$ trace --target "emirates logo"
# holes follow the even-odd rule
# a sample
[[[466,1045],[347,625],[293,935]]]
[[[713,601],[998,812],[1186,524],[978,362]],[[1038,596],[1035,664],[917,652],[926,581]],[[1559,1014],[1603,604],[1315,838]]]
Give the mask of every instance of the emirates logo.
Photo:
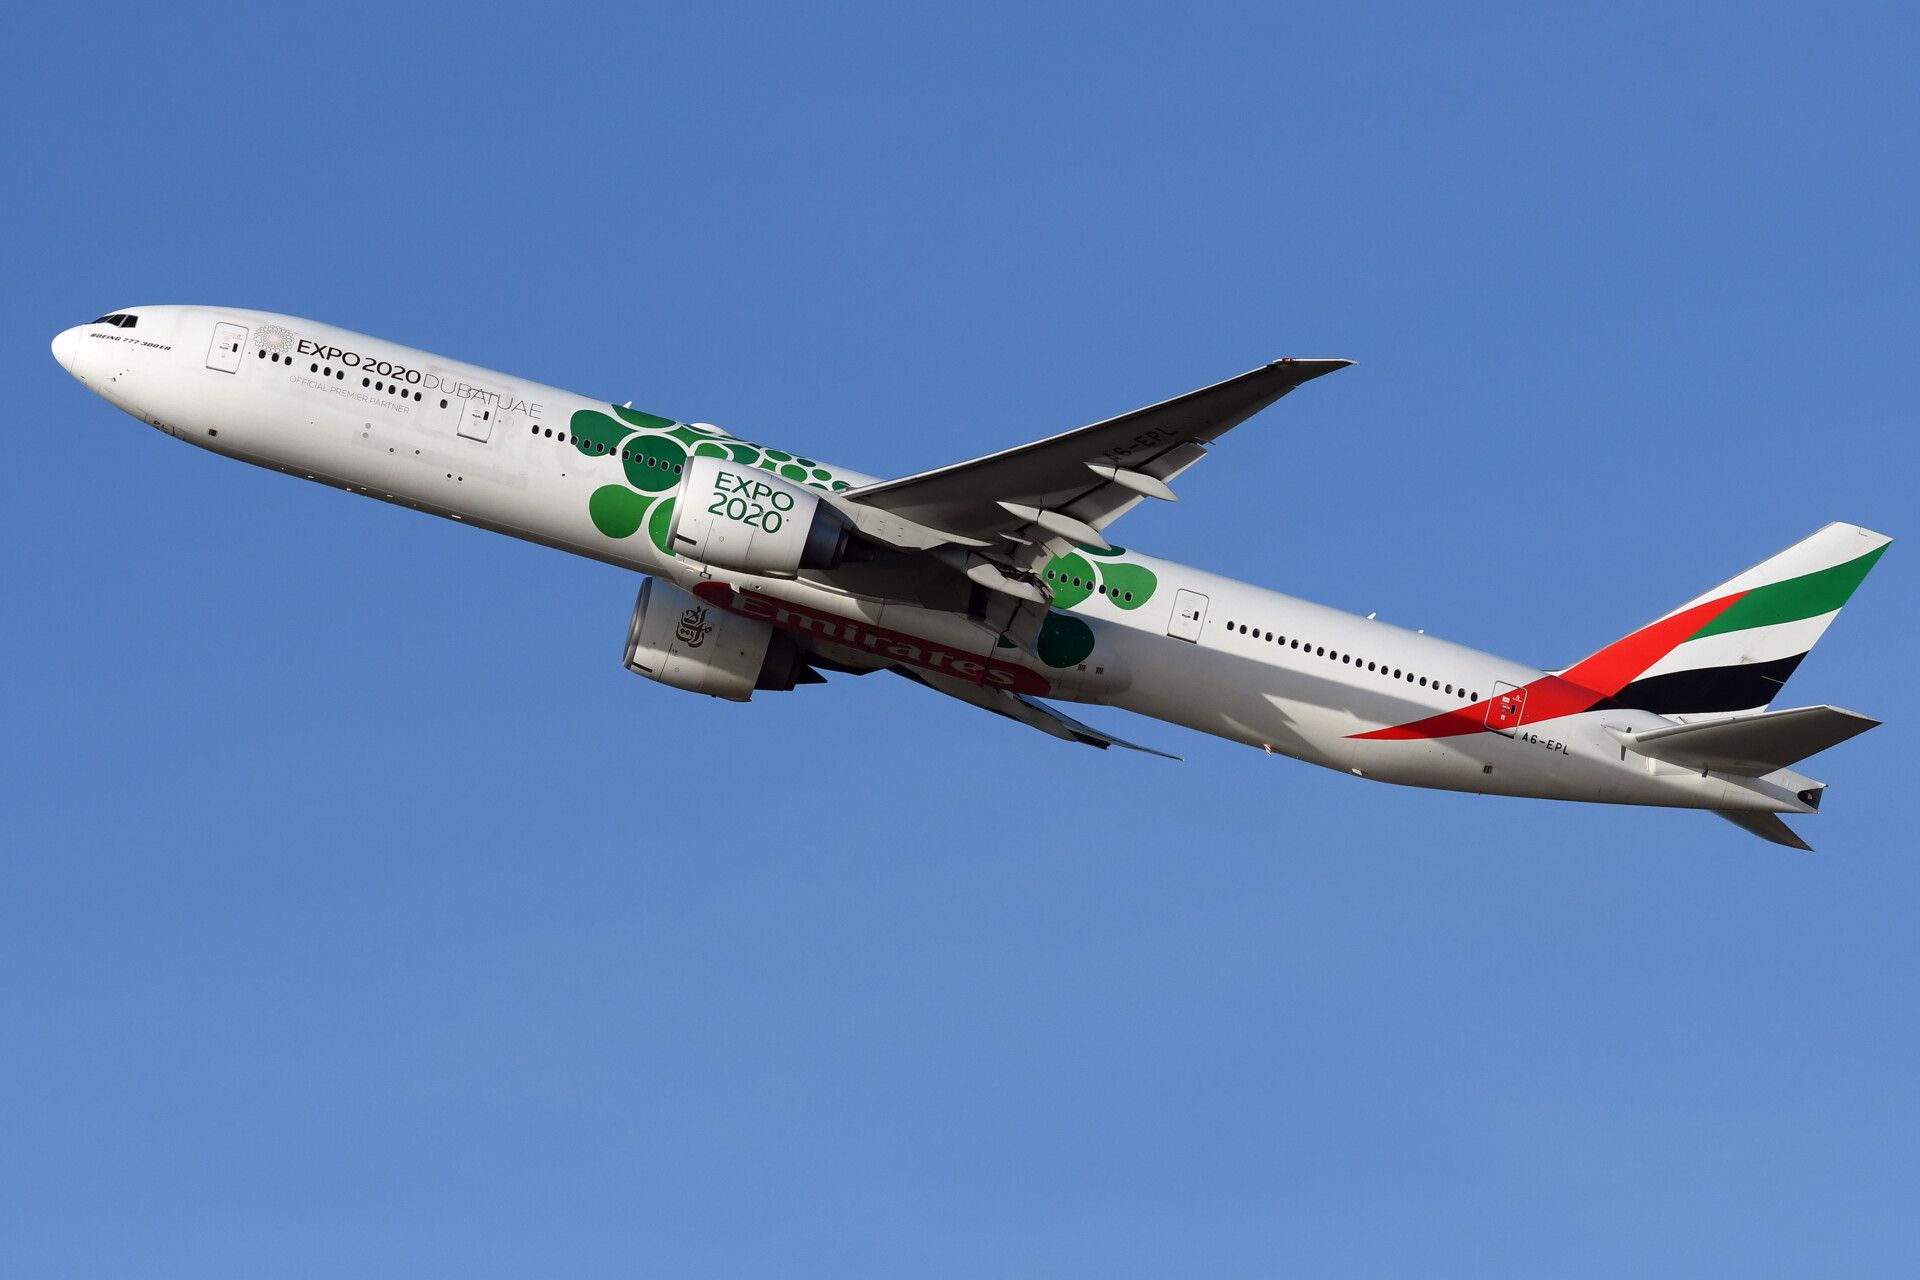
[[[707,637],[714,629],[714,625],[706,621],[708,610],[705,606],[695,606],[683,611],[676,629],[676,637],[679,642],[689,648],[701,647]]]

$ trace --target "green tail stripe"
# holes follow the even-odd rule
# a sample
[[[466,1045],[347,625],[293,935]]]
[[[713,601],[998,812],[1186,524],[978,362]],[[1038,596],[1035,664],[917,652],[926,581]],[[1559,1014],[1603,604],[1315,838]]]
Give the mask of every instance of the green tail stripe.
[[[1689,639],[1698,639],[1718,634],[1795,621],[1831,612],[1844,605],[1887,547],[1883,545],[1855,559],[1816,572],[1753,588]]]

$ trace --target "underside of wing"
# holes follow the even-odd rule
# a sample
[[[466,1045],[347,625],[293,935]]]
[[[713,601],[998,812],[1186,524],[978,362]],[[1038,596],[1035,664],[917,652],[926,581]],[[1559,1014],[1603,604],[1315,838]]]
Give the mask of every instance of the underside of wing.
[[[1144,497],[1174,499],[1168,482],[1204,455],[1208,443],[1307,381],[1349,365],[1349,360],[1281,360],[1186,395],[1049,438],[968,461],[850,491],[843,496],[851,506],[885,513],[1018,570],[1076,543],[1105,547],[1101,530]]]

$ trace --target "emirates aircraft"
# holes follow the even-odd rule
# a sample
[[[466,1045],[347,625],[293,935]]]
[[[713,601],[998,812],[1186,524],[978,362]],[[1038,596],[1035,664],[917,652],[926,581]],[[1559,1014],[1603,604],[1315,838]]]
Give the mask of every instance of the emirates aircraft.
[[[627,670],[672,687],[736,701],[844,674],[890,673],[1071,742],[1135,747],[1043,700],[1107,704],[1367,779],[1456,791],[1710,810],[1773,842],[1809,848],[1778,815],[1815,812],[1825,786],[1788,767],[1879,723],[1828,704],[1771,710],[1783,684],[1885,550],[1887,536],[1835,522],[1570,666],[1550,671],[1117,547],[1106,532],[1141,501],[1174,501],[1172,485],[1234,426],[1346,360],[1282,359],[1188,394],[1039,441],[902,478],[880,479],[699,424],[614,405],[304,319],[232,308],[156,306],[124,309],[60,333],[51,344],[59,363],[90,390],[141,421],[208,451],[642,572],[623,654]]]

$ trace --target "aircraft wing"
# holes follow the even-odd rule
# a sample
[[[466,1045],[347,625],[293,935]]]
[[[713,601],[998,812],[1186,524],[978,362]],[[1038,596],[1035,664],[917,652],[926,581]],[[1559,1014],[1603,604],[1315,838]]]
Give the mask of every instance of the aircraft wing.
[[[1175,499],[1167,482],[1205,455],[1207,444],[1305,382],[1351,364],[1345,360],[1283,359],[1185,395],[1029,444],[933,470],[852,490],[841,496],[850,504],[874,509],[916,524],[1013,571],[1026,587],[1014,593],[1041,600],[1035,568],[1077,543],[1106,547],[1100,531],[1143,498]],[[988,572],[970,575],[987,585],[1011,589]]]
[[[1118,746],[1172,760],[1180,757],[1127,741],[1094,728],[1041,701],[1006,690],[922,671],[896,666],[889,669],[927,687],[1063,739],[1105,749],[1110,746]]]

